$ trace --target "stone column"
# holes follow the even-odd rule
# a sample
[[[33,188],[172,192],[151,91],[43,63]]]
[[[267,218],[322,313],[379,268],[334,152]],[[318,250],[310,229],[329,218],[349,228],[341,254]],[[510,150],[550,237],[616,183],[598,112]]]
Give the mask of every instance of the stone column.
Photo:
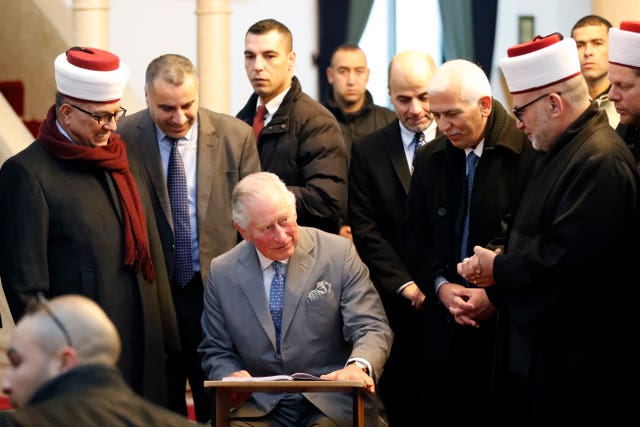
[[[218,112],[230,114],[230,52],[229,19],[230,11],[229,0],[197,0],[197,63],[200,85],[200,105]]]
[[[109,16],[110,4],[109,0],[74,0],[71,7],[72,13],[72,45],[77,46],[88,46],[108,50],[109,46]]]

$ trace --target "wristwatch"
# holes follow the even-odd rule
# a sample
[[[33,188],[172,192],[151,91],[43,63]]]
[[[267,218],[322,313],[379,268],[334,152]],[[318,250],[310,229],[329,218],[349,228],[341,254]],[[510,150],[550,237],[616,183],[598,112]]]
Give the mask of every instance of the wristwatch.
[[[349,365],[353,364],[357,367],[364,371],[368,376],[369,374],[369,370],[366,364],[363,363],[357,360],[350,362]]]

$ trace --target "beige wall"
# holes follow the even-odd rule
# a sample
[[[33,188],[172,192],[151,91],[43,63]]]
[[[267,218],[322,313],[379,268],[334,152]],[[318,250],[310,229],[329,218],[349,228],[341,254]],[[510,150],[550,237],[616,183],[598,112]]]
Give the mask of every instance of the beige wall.
[[[640,0],[593,0],[591,2],[593,14],[600,15],[609,20],[613,25],[617,27],[621,21],[628,20],[640,20]]]
[[[53,62],[57,54],[67,49],[67,43],[33,0],[0,0],[0,49],[3,53],[0,57],[0,80],[22,80],[25,85],[25,110],[24,119],[40,119],[44,118],[49,107],[54,102],[55,86],[53,71]],[[58,7],[64,8],[63,4],[58,0]]]

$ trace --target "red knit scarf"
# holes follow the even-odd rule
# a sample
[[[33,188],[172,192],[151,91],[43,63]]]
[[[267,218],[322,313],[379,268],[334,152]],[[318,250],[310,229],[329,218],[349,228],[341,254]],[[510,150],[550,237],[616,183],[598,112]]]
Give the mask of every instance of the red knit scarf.
[[[129,168],[125,144],[119,134],[111,133],[107,145],[96,147],[84,146],[72,143],[61,134],[56,125],[55,105],[49,110],[46,118],[40,128],[37,140],[42,144],[45,149],[57,158],[85,163],[110,173],[117,187],[122,214],[125,227],[125,256],[124,265],[131,268],[137,272],[142,271],[143,276],[150,281],[155,280],[155,272],[151,259],[147,235],[146,221],[135,182]]]

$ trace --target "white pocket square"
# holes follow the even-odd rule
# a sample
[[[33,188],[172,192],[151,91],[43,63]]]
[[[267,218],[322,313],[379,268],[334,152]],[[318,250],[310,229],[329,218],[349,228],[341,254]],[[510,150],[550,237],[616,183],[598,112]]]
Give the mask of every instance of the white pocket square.
[[[312,302],[316,301],[323,297],[327,296],[331,291],[332,285],[326,281],[321,281],[316,283],[316,288],[309,292],[307,297],[307,301]]]

